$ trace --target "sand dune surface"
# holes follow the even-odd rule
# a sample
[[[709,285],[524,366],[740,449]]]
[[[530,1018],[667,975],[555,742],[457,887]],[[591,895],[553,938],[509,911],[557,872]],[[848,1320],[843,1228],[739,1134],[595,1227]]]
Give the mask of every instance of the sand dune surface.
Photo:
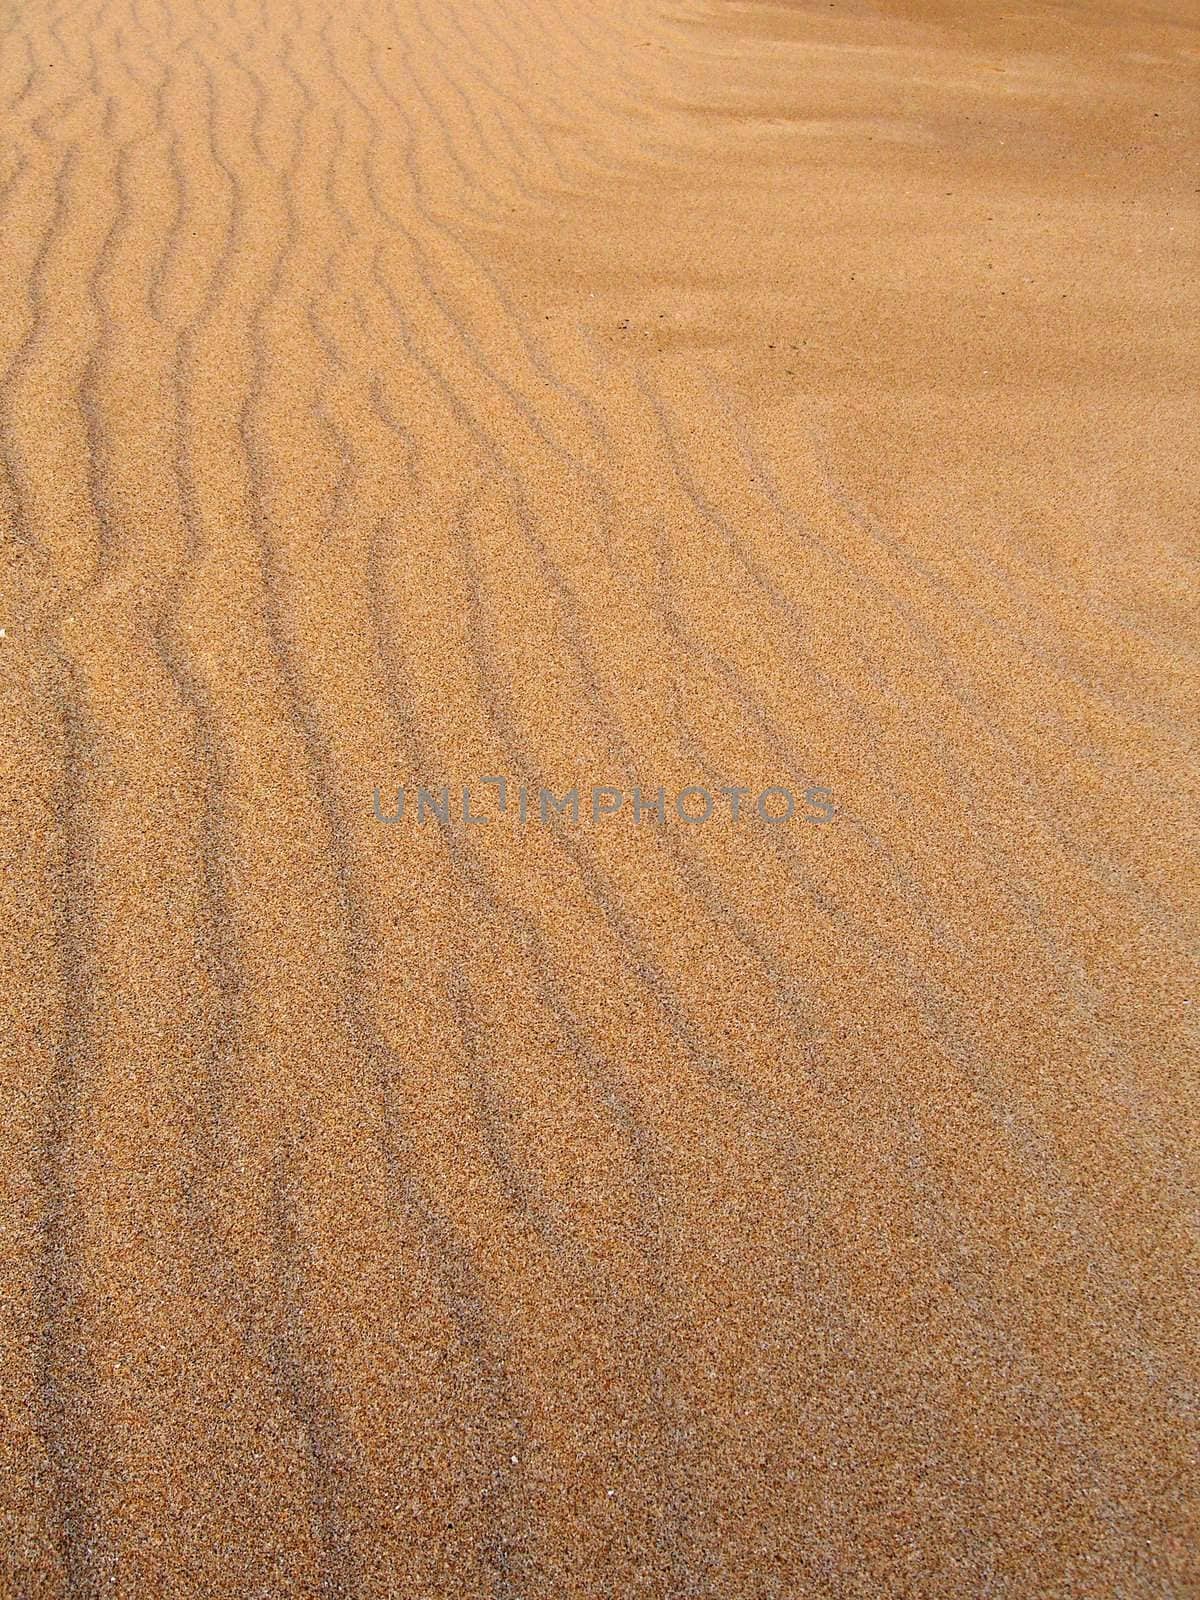
[[[0,1589],[7,1597],[347,1596],[432,1600],[1179,1597],[1200,1593],[1198,1147],[1197,154],[1200,20],[1184,0],[609,0],[6,0],[0,23],[2,706]]]

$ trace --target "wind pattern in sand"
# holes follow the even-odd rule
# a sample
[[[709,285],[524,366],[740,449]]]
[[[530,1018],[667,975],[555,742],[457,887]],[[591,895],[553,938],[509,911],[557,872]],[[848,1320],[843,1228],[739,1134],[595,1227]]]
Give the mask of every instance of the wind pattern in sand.
[[[1195,176],[1200,25],[1183,3],[1034,5],[686,0],[4,0],[0,420],[4,545],[0,981],[4,994],[0,1326],[0,1586],[7,1597],[394,1596],[409,1599],[1185,1596],[1200,1587],[1197,1490],[1197,547],[1194,534]],[[500,776],[530,789],[825,786],[837,802],[828,826],[642,821],[380,825],[371,796]]]

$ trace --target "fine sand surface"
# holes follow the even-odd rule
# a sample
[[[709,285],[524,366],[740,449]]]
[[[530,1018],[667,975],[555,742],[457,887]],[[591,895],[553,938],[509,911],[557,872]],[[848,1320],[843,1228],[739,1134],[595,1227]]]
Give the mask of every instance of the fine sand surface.
[[[1200,12],[1184,0],[8,0],[0,8],[3,516],[0,1246],[0,1594],[7,1597],[396,1597],[401,1600],[1185,1597],[1198,1595],[1199,542],[1195,536]],[[372,797],[499,776],[516,788],[666,787],[668,819],[616,817],[377,822]],[[833,821],[765,824],[752,801],[765,786],[832,791]],[[681,824],[669,802],[686,785],[747,787],[749,816]]]

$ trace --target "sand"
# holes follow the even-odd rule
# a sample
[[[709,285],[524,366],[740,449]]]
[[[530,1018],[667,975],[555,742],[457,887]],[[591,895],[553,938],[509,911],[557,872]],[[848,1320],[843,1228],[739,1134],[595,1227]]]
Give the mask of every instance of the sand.
[[[1197,1409],[1198,671],[1196,497],[1198,15],[1186,0],[779,0],[345,0],[7,0],[0,51],[5,249],[0,395],[4,553],[0,1391],[0,1590],[5,1596],[595,1597],[1181,1597],[1200,1593]],[[754,803],[765,787],[832,794],[833,821],[764,822]],[[451,818],[378,822],[372,796],[449,786]],[[681,822],[678,791],[745,787],[747,815]],[[584,794],[581,818],[516,816],[518,787]],[[627,796],[619,814],[590,818],[597,785]],[[632,818],[635,784],[667,814]]]

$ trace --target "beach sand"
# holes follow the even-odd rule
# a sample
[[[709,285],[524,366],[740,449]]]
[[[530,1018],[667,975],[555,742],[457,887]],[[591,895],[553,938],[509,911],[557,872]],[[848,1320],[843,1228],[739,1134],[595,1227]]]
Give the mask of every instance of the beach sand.
[[[6,253],[0,362],[3,515],[0,1250],[0,1592],[7,1596],[388,1596],[420,1600],[1180,1597],[1200,1594],[1198,1147],[1197,157],[1200,19],[1186,0],[609,0],[79,0],[6,0],[0,55]],[[519,787],[583,794],[581,817],[516,813]],[[672,805],[684,788],[747,790],[693,826]],[[414,814],[418,787],[453,791],[450,823]],[[797,797],[791,822],[758,815],[767,787]],[[603,784],[628,798],[593,822],[588,797]],[[806,821],[809,790],[832,795],[832,821]],[[633,786],[665,807],[634,821]]]

